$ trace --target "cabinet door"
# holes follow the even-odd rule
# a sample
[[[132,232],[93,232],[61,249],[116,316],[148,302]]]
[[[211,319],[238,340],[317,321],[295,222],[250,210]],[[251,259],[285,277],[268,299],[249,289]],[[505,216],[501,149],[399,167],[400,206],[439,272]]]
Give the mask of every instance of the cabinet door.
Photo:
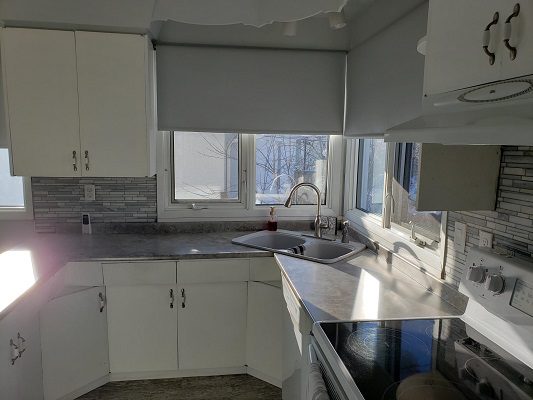
[[[107,331],[105,300],[105,292],[103,287],[96,287],[54,299],[44,306],[40,316],[43,371],[44,399],[57,399],[70,394],[78,396],[91,390],[107,382],[109,371]]]
[[[146,98],[147,72],[147,43],[145,37],[138,35],[118,34],[91,32],[76,32],[76,44],[79,90],[80,135],[83,160],[82,172],[84,176],[121,176],[126,177],[147,176],[149,168]]]
[[[427,53],[426,57],[424,93],[429,94],[441,93],[493,81],[500,80],[502,55],[502,40],[505,11],[502,7],[506,1],[498,0],[431,0],[429,8]],[[487,25],[492,21],[495,12],[499,12],[499,23],[491,29],[491,38],[489,49],[497,55],[494,64],[490,66],[489,59],[483,49],[483,33]]]
[[[108,322],[109,348],[110,369],[112,373],[126,373],[168,371],[177,369],[177,304],[173,304],[170,291],[175,295],[176,287],[172,285],[140,285],[136,286],[107,286]]]
[[[14,175],[23,176],[78,176],[80,172],[79,162],[74,169],[75,159],[80,161],[80,153],[75,41],[74,32],[7,28],[2,31],[2,59],[5,94]]]
[[[278,386],[281,386],[282,352],[282,329],[283,307],[283,297],[281,288],[269,284],[258,282],[249,282],[248,291],[247,346],[246,358],[249,369],[249,373]]]
[[[0,399],[43,400],[43,387],[41,359],[41,343],[39,330],[38,307],[32,300],[19,305],[4,318],[0,322]],[[21,356],[12,363],[10,340],[13,340],[15,344],[22,344],[23,352]],[[17,338],[20,332],[21,338]]]
[[[191,284],[178,287],[181,295],[183,290],[183,297],[179,298],[178,329],[179,369],[219,368],[228,367],[240,367],[245,365],[247,294],[247,283],[243,282],[233,283]]]
[[[513,13],[515,4],[519,2],[520,6],[519,15],[511,20],[511,34],[510,45],[516,47],[517,51],[515,60],[511,60],[509,50],[502,44],[502,79],[512,78],[532,74],[533,70],[533,0],[505,0],[505,5],[502,9],[502,24]]]

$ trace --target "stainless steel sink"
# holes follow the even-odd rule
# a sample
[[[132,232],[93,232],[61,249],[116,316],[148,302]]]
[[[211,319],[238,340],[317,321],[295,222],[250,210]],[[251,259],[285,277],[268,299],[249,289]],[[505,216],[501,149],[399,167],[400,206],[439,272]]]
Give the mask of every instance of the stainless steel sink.
[[[322,263],[334,263],[354,255],[366,248],[362,243],[354,242],[348,244],[305,236],[296,232],[284,231],[261,231],[239,237],[232,240],[233,243],[278,253]]]

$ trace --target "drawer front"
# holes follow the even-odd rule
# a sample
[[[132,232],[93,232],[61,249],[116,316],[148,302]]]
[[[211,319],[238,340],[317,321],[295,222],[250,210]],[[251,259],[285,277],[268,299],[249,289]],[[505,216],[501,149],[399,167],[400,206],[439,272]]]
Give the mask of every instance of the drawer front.
[[[278,265],[274,258],[275,257],[262,257],[258,258],[254,258],[250,259],[250,281],[281,281],[281,273]]]
[[[70,262],[64,266],[64,285],[71,286],[102,286],[103,284],[102,266],[100,262]]]
[[[208,260],[196,260],[180,261],[178,264],[178,283],[182,284],[189,283],[233,282],[241,282],[249,280],[250,259],[210,259]]]
[[[148,262],[104,263],[103,268],[104,283],[106,286],[141,285],[176,284],[176,261],[150,261]]]

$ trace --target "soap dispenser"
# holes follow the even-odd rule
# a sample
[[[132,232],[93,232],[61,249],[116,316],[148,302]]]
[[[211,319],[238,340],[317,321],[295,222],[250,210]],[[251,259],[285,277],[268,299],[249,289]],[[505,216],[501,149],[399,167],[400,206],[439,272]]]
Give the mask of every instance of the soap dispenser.
[[[277,216],[275,212],[275,207],[271,206],[270,209],[269,218],[267,222],[267,230],[270,231],[277,231],[277,224],[278,224],[277,220]]]

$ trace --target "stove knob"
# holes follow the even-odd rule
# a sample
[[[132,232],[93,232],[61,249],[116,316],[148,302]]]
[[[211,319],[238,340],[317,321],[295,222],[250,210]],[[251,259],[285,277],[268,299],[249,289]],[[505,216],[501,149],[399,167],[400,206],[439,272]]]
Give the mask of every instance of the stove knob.
[[[485,281],[485,269],[482,267],[472,266],[468,268],[467,275],[467,279],[472,282],[481,283]]]
[[[487,379],[483,378],[479,380],[479,381],[476,385],[476,390],[478,394],[491,398],[493,397],[495,393],[493,388]]]
[[[501,275],[495,274],[491,274],[487,276],[485,283],[485,289],[493,293],[494,294],[499,294],[503,292],[505,285],[505,280],[503,276]]]

